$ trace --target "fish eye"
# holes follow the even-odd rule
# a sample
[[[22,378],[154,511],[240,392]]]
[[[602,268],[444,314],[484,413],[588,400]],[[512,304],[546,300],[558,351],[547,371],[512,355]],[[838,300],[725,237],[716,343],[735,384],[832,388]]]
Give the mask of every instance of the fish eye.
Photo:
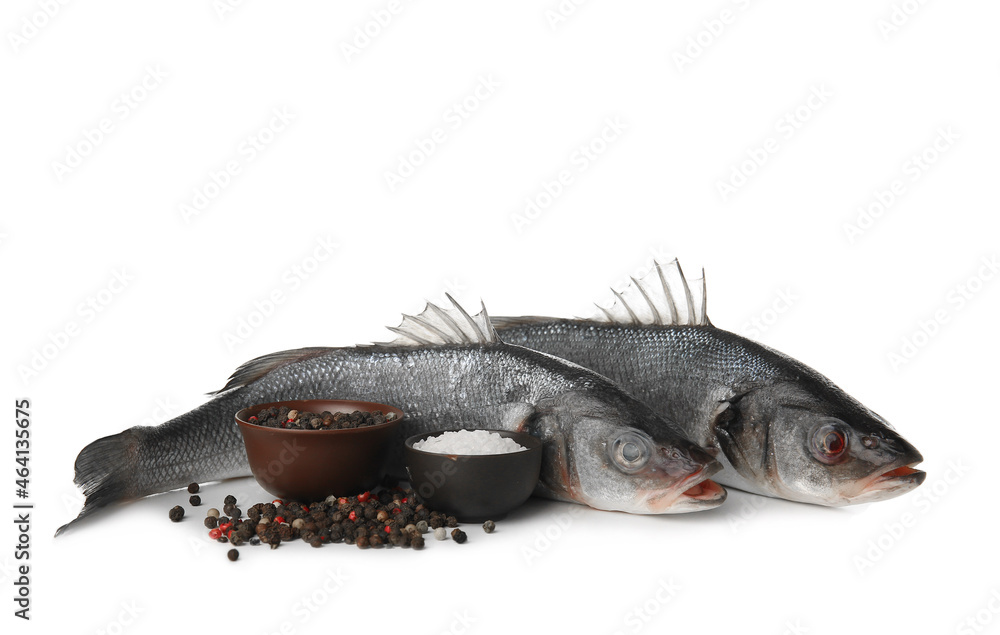
[[[836,420],[836,423],[828,422],[819,426],[813,434],[814,453],[821,462],[832,464],[840,462],[846,455],[848,444],[848,439],[840,422]]]
[[[639,470],[647,463],[651,455],[650,443],[639,434],[634,432],[626,432],[615,439],[610,447],[610,455],[616,466],[624,472],[631,473]]]

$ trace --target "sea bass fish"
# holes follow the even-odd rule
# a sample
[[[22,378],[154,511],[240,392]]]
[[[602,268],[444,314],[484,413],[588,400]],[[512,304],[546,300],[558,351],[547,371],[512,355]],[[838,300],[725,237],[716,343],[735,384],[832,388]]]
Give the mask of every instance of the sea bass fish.
[[[448,296],[455,308],[443,309],[431,304],[419,316],[405,316],[393,342],[359,347],[297,349],[264,356],[243,364],[211,401],[160,426],[131,428],[87,445],[77,457],[75,481],[88,497],[77,521],[108,504],[175,489],[187,484],[251,475],[242,439],[234,420],[236,411],[256,404],[294,399],[337,398],[393,404],[406,414],[398,429],[392,472],[401,475],[402,441],[412,434],[451,428],[505,429],[529,432],[543,440],[542,474],[535,494],[603,509],[645,514],[688,512],[717,506],[725,499],[725,490],[707,478],[722,468],[712,456],[674,432],[654,412],[603,377],[587,369],[543,353],[503,343],[497,337],[485,309],[473,318]]]
[[[922,455],[884,420],[813,369],[773,349],[712,325],[707,317],[704,273],[698,286],[689,284],[676,260],[664,267],[657,263],[651,272],[615,295],[614,303],[593,320],[536,317],[493,318],[503,341],[543,351],[580,364],[606,376],[663,416],[666,423],[676,422],[687,438],[718,454],[726,469],[714,478],[724,485],[763,495],[830,506],[885,500],[918,487],[927,474],[912,467],[922,461]]]

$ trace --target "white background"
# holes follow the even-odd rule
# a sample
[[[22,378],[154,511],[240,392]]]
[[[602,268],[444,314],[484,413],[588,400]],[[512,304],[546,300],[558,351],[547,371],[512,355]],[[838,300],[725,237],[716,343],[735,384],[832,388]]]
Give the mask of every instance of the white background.
[[[159,633],[224,628],[250,633],[325,633],[343,626],[418,633],[492,633],[549,623],[564,632],[689,632],[738,628],[748,633],[957,632],[968,618],[997,629],[996,450],[997,281],[982,261],[997,258],[998,8],[993,3],[839,2],[586,3],[556,24],[557,2],[403,3],[384,27],[386,3],[244,3],[227,12],[214,2],[60,4],[15,1],[3,5],[0,263],[4,301],[5,403],[32,398],[32,623],[13,619],[14,602],[4,599],[4,623],[26,631]],[[87,442],[134,425],[159,423],[200,404],[239,363],[262,353],[309,345],[345,345],[385,338],[383,327],[448,291],[467,304],[483,298],[493,314],[581,314],[627,276],[674,255],[691,271],[708,270],[711,319],[721,327],[748,334],[817,368],[889,420],[924,453],[928,480],[918,491],[888,502],[835,510],[733,493],[719,510],[679,517],[638,517],[534,500],[488,536],[471,526],[468,545],[430,542],[424,552],[288,545],[275,552],[246,548],[235,565],[205,535],[198,512],[175,526],[165,512],[188,497],[179,491],[118,508],[58,540],[52,531],[77,514],[81,499],[72,483],[74,457]],[[205,501],[215,504],[232,491],[246,504],[264,498],[251,479],[206,486]],[[12,597],[14,527],[7,522],[0,540],[4,598]],[[271,122],[276,108],[292,119],[251,157],[243,145]],[[4,500],[13,503],[13,445],[7,438],[2,464]],[[391,190],[385,177],[411,155],[420,164]],[[284,300],[261,320],[254,307],[277,290]],[[240,172],[220,189],[211,180],[232,160]],[[569,183],[552,199],[544,188],[565,169]],[[609,143],[596,142],[609,120],[625,126]],[[520,227],[527,199],[548,205]],[[337,244],[316,268],[310,259],[325,240]],[[256,324],[239,343],[228,339],[243,319]],[[430,157],[412,154],[437,129]],[[129,284],[106,290],[117,270]]]

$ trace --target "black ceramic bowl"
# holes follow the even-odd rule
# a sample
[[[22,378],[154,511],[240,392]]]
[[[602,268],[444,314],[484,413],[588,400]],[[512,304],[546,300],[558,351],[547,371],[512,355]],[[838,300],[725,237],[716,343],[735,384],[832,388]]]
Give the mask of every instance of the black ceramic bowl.
[[[446,432],[440,431],[419,434],[408,438],[404,446],[404,460],[413,490],[426,502],[429,509],[453,515],[462,522],[479,522],[489,519],[498,520],[527,500],[537,485],[541,466],[542,444],[539,439],[526,433],[492,430],[502,436],[511,438],[526,449],[521,451],[503,454],[469,455],[442,454],[413,449],[414,443]]]

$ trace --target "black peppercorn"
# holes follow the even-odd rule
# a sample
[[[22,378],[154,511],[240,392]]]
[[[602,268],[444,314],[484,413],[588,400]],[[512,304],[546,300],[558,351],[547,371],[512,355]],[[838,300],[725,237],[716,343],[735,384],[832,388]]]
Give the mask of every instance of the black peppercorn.
[[[224,504],[229,505],[235,505],[237,501],[236,497],[232,495],[227,495],[224,500]]]
[[[239,553],[237,549],[231,549],[227,552],[227,556],[230,561],[235,561],[239,558]]]
[[[204,523],[205,527],[209,529],[213,529],[218,526],[218,522],[217,518],[211,516],[205,517]]]
[[[199,492],[200,487],[198,483],[192,483],[188,485],[187,490],[189,494],[194,494]]]
[[[200,496],[196,495],[193,495],[189,497],[189,503],[193,506],[198,506],[201,504],[201,500]]]
[[[456,528],[450,533],[454,541],[460,544],[465,543],[467,539],[467,534],[458,528]]]
[[[171,521],[178,522],[182,519],[184,515],[184,508],[178,505],[170,509],[168,514]]]

